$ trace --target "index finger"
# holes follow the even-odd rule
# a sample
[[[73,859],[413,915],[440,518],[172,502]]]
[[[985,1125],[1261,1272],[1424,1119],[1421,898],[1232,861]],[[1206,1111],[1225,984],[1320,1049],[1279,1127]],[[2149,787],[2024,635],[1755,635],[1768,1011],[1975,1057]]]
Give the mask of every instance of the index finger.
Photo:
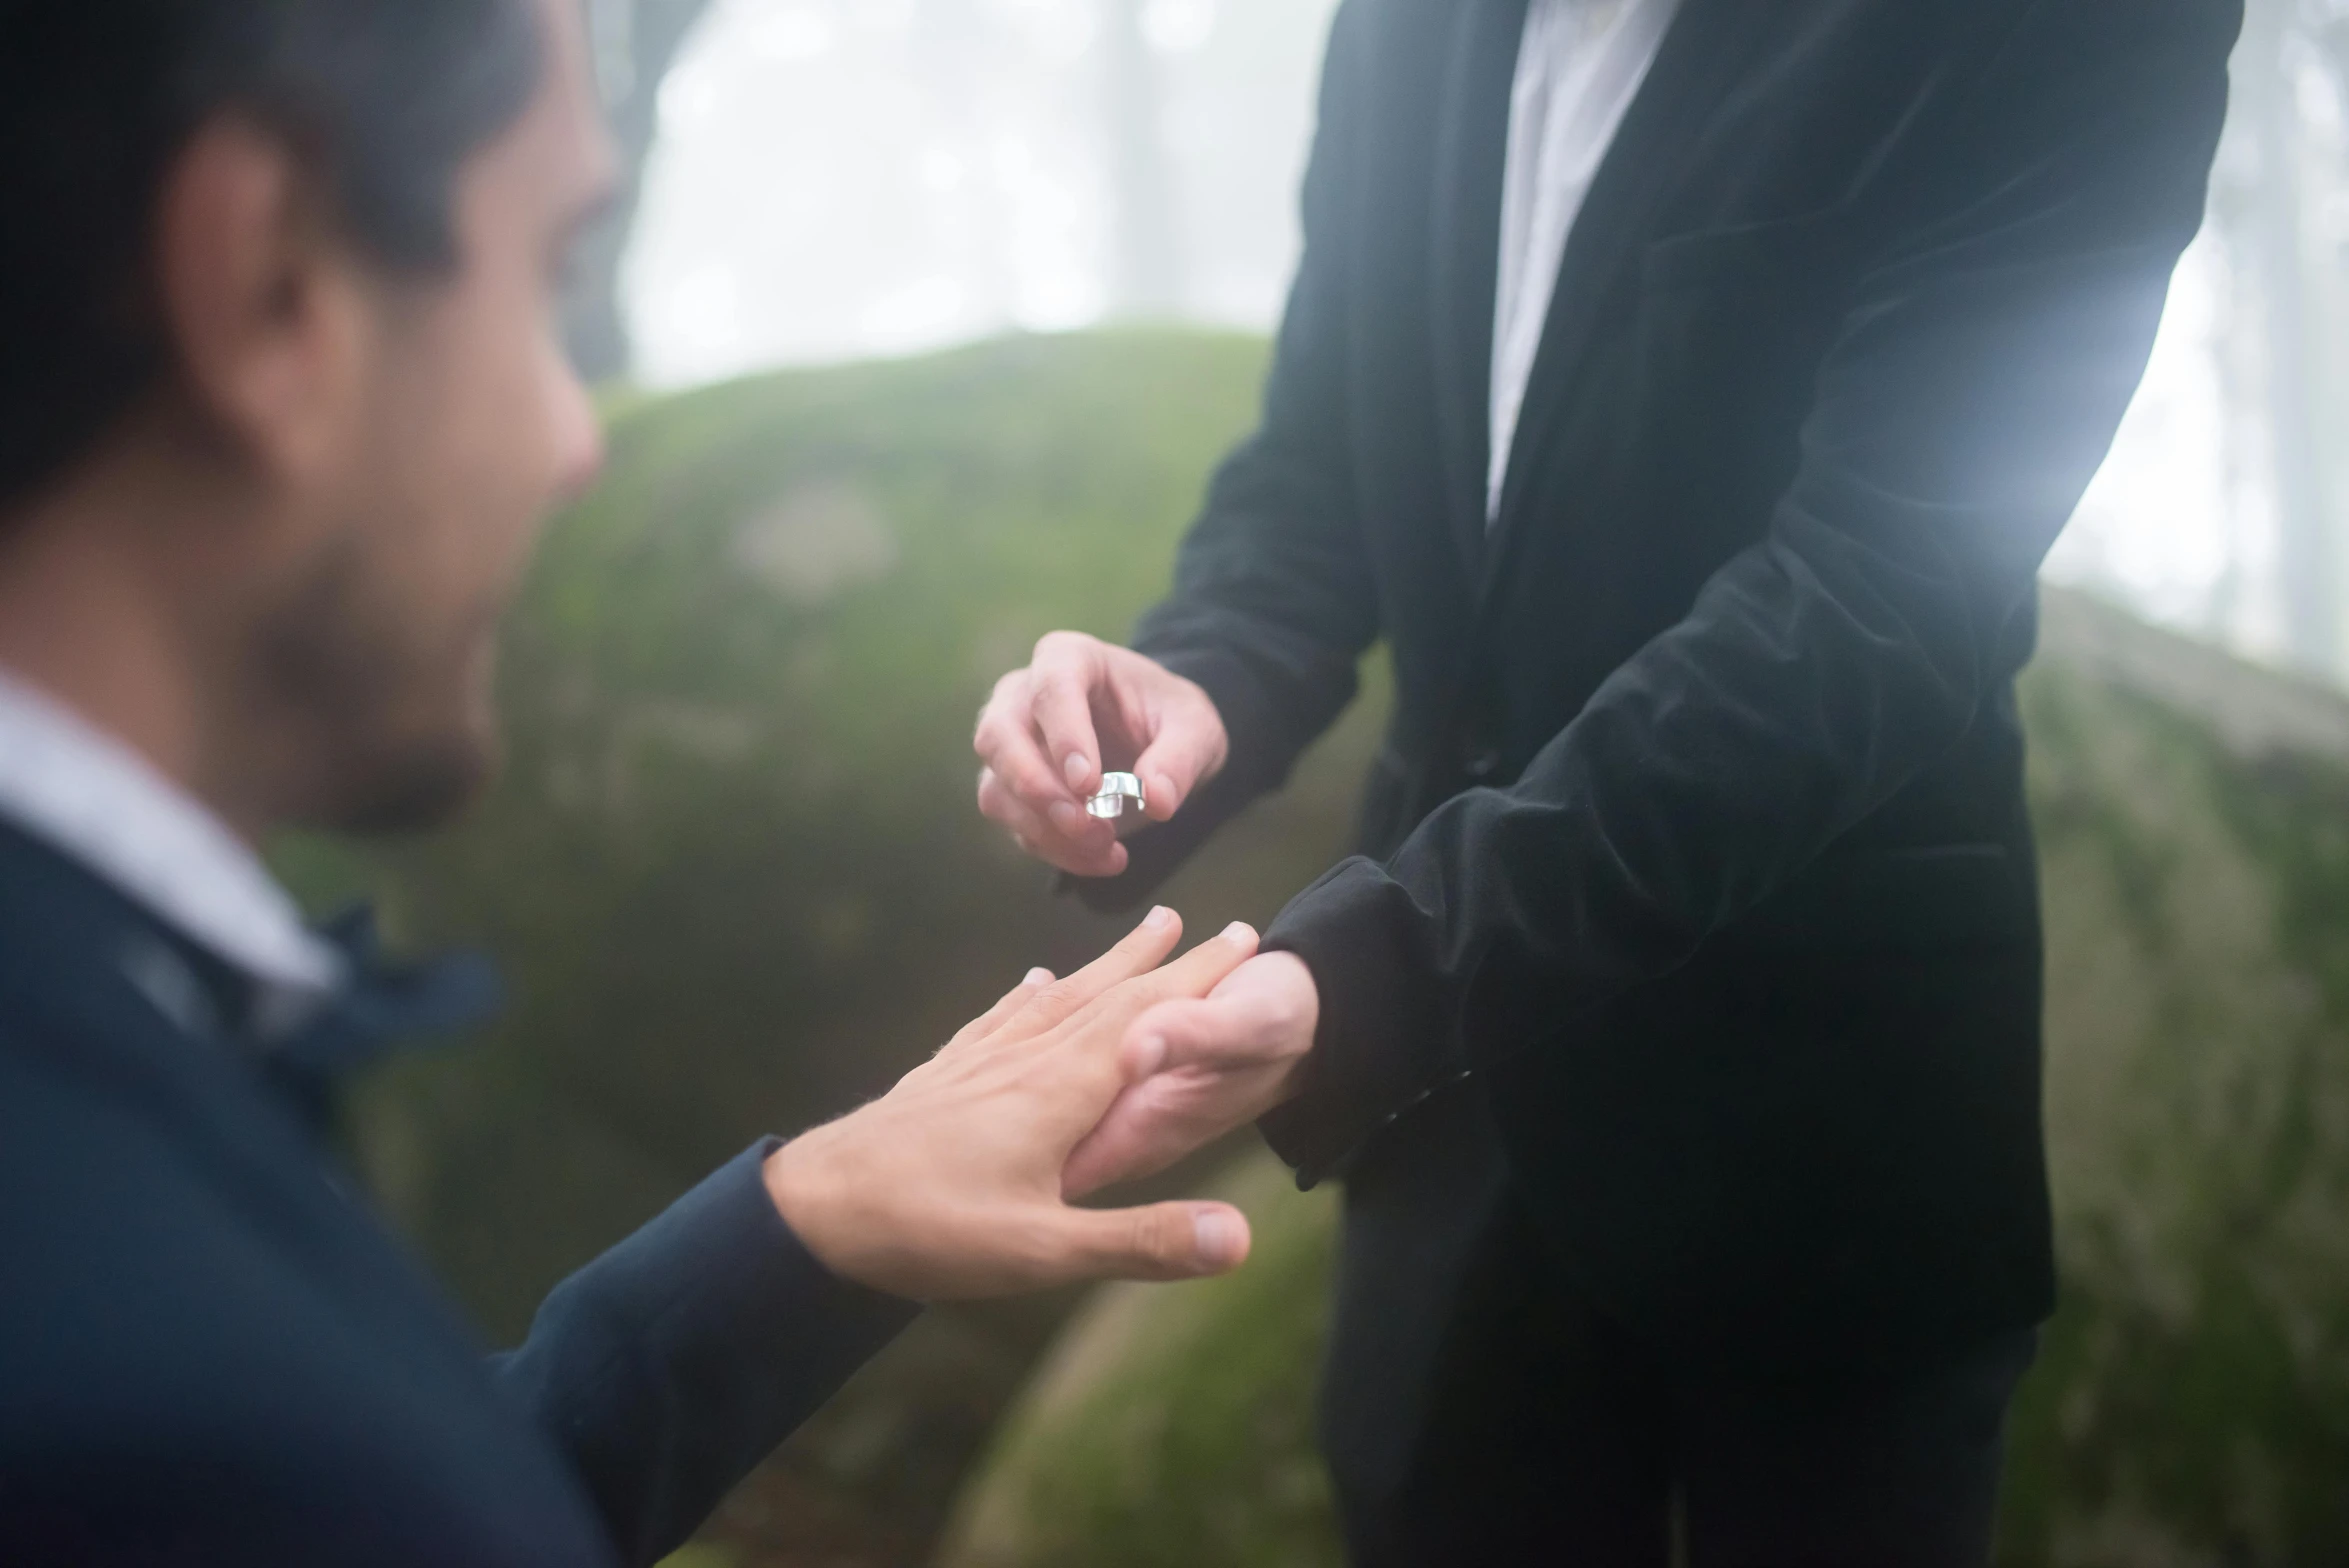
[[[1032,722],[1037,693],[1031,681],[1000,693],[983,712],[973,740],[974,751],[1013,796],[1039,817],[1046,815],[1054,804],[1071,798],[1055,767],[1041,748]]]
[[[1018,985],[1002,997],[984,1014],[967,1024],[936,1053],[941,1055],[969,1042],[986,1038],[1030,1000],[1042,987],[1053,983],[1055,977],[1049,970],[1039,967],[1030,970]]]

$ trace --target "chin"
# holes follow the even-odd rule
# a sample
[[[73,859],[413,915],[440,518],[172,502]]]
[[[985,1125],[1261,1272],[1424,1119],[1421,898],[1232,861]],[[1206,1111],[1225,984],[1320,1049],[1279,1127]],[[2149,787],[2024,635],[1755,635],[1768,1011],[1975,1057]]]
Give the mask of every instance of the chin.
[[[496,775],[499,752],[493,733],[483,729],[469,729],[380,749],[363,769],[354,770],[327,825],[336,831],[365,836],[409,834],[447,826],[479,798]]]
[[[449,684],[442,721],[427,728],[383,735],[359,749],[365,765],[352,769],[335,826],[342,832],[363,835],[411,834],[448,826],[477,801],[495,779],[502,757],[494,694],[496,661],[495,618],[485,614],[461,676]]]

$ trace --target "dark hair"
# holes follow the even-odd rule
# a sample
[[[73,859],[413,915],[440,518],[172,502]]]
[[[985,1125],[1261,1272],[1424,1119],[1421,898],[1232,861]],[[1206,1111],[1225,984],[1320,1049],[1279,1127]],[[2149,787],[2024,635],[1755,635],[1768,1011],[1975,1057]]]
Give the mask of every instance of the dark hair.
[[[175,158],[200,126],[222,111],[243,111],[287,139],[317,180],[354,243],[387,267],[426,271],[454,265],[451,194],[463,162],[518,117],[537,86],[544,49],[531,0],[0,0],[0,508],[56,478],[151,382],[167,363],[148,265],[161,186]]]

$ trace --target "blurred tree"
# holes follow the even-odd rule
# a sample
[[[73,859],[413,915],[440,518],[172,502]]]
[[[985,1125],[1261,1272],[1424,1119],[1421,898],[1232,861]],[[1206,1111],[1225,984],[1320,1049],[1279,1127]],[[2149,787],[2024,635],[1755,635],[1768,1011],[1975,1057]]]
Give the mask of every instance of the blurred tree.
[[[988,88],[1007,71],[1003,30],[979,0],[915,0],[913,49],[917,78],[940,128],[967,156],[983,155],[993,127]],[[968,182],[977,195],[966,207],[976,233],[966,254],[971,318],[989,330],[998,330],[1011,321],[1017,285],[1008,259],[1013,228],[1001,180],[982,174]]]
[[[2331,76],[2337,92],[2349,98],[2349,0],[2311,0],[2309,29],[2316,42],[2325,68]]]
[[[1145,30],[1146,0],[1103,0],[1105,82],[1113,221],[1109,302],[1113,317],[1171,319],[1183,305],[1179,217],[1173,177],[1163,138],[1161,84]]]
[[[2261,550],[2237,518],[2228,547],[2230,579],[2255,578],[2265,589],[2246,605],[2229,592],[2216,601],[2215,635],[2231,639],[2247,632],[2294,666],[2336,679],[2349,675],[2349,645],[2342,637],[2341,500],[2349,495],[2349,470],[2330,431],[2349,413],[2340,403],[2346,356],[2340,328],[2349,304],[2349,273],[2344,273],[2344,114],[2349,111],[2349,0],[2247,0],[2243,33],[2233,60],[2234,103],[2212,184],[2210,223],[2227,268],[2220,329],[2213,347],[2223,390],[2225,452],[2235,498],[2249,519],[2272,518],[2272,548]],[[2253,625],[2231,624],[2248,608]]]
[[[2317,430],[2317,379],[2322,367],[2321,345],[2310,342],[2312,294],[2304,255],[2302,155],[2304,117],[2291,59],[2301,18],[2297,0],[2251,0],[2237,58],[2244,126],[2253,150],[2253,188],[2241,206],[2243,263],[2238,275],[2253,282],[2262,294],[2268,435],[2272,454],[2286,651],[2294,663],[2329,673],[2337,663],[2337,598],[2324,457]]]
[[[619,271],[638,203],[643,168],[657,129],[659,89],[682,44],[708,6],[708,0],[585,0],[603,106],[620,156],[622,183],[613,207],[583,243],[576,273],[566,291],[563,316],[565,340],[575,364],[591,383],[625,376],[631,365],[630,343],[618,300]]]

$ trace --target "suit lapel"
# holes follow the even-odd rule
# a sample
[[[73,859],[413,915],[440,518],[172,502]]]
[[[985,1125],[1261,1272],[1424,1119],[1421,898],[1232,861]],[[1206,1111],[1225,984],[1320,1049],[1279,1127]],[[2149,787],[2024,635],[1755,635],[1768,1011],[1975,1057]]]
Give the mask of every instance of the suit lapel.
[[[1486,550],[1486,509],[1491,373],[1500,220],[1513,78],[1528,0],[1443,0],[1454,8],[1438,121],[1432,232],[1434,359],[1450,527],[1470,585],[1480,581]]]
[[[1718,106],[1729,94],[1740,74],[1754,67],[1761,38],[1782,24],[1788,5],[1757,0],[1683,0],[1647,77],[1627,112],[1571,230],[1518,426],[1497,520],[1482,555],[1479,604],[1488,603],[1505,570],[1511,540],[1521,532],[1527,453],[1538,451],[1553,437],[1574,385],[1574,370],[1621,269],[1644,241]],[[1488,358],[1491,278],[1487,276]],[[1486,244],[1497,249],[1497,232]]]

